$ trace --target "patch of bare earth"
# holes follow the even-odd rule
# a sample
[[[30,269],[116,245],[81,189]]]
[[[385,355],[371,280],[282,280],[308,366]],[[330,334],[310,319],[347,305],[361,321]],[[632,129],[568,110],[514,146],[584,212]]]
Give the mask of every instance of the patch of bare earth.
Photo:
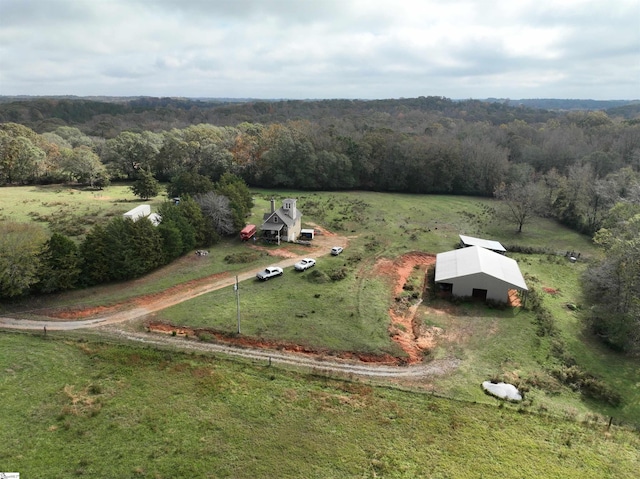
[[[435,255],[419,252],[410,252],[394,260],[383,258],[378,261],[374,268],[374,274],[388,276],[393,284],[393,291],[397,303],[389,310],[390,322],[389,331],[393,340],[399,345],[408,356],[407,360],[408,364],[414,364],[422,361],[426,352],[435,346],[436,338],[443,332],[438,328],[428,328],[418,325],[415,320],[416,312],[420,302],[410,305],[400,297],[404,286],[417,268],[423,278],[421,291],[425,290],[424,279],[428,267],[435,263]]]
[[[173,336],[194,337],[202,337],[206,335],[219,342],[236,346],[292,352],[317,357],[328,357],[355,360],[370,363],[393,365],[398,364],[398,359],[390,355],[381,355],[359,353],[344,351],[333,351],[322,349],[317,349],[293,343],[244,336],[223,332],[208,328],[195,328],[173,325],[167,322],[149,321],[144,325],[149,332],[168,334]]]
[[[70,308],[62,310],[48,311],[47,316],[53,319],[68,320],[75,320],[84,319],[100,315],[104,315],[134,308],[144,307],[153,310],[157,310],[165,308],[184,300],[189,294],[218,280],[229,276],[229,273],[223,272],[186,282],[167,289],[160,292],[139,296],[120,303],[109,306],[88,307]]]

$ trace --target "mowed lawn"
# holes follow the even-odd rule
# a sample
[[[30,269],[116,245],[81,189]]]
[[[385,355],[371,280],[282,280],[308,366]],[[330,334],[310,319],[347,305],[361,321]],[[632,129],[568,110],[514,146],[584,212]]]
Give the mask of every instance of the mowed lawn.
[[[438,398],[433,395],[284,371],[258,364],[176,352],[48,338],[21,334],[1,333],[0,338],[2,441],[0,445],[0,463],[4,471],[15,471],[28,478],[181,477],[216,478],[336,478],[497,477],[506,478],[543,477],[569,479],[635,478],[640,467],[640,437],[631,431],[540,414],[519,413],[517,406],[484,405]]]

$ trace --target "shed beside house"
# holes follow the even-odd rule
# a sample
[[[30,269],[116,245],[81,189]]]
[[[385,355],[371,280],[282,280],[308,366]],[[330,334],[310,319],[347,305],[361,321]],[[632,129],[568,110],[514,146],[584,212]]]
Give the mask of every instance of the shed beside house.
[[[469,247],[437,254],[436,263],[435,282],[445,291],[449,291],[453,296],[466,297],[472,297],[483,300],[487,299],[502,302],[509,302],[509,290],[527,291],[528,289],[516,261],[512,259],[479,246],[471,246]]]
[[[300,238],[304,240],[313,240],[315,235],[315,229],[306,229],[302,228],[300,234]]]
[[[277,242],[278,244],[282,241],[292,242],[297,240],[301,232],[302,218],[302,214],[297,208],[295,199],[288,198],[283,200],[282,208],[275,210],[275,200],[271,198],[271,205],[270,212],[263,215],[263,223],[260,228],[263,233],[263,237]]]
[[[473,237],[460,234],[459,236],[460,240],[460,246],[462,247],[479,246],[490,250],[502,254],[506,253],[506,249],[497,241],[489,240],[478,238]]]

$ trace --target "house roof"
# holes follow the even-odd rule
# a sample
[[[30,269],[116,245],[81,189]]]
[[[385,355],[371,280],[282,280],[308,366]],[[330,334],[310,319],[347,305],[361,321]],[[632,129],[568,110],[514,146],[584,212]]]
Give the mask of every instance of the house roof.
[[[437,254],[436,261],[436,269],[435,282],[449,282],[453,279],[477,274],[485,274],[510,284],[515,288],[528,291],[526,284],[516,261],[512,259],[479,246],[472,246]]]
[[[261,230],[274,231],[280,231],[285,226],[284,223],[266,222],[262,224],[261,229]]]
[[[266,228],[267,225],[275,225],[280,224],[273,221],[272,219],[276,214],[280,221],[288,227],[294,226],[295,222],[291,217],[286,214],[284,209],[282,207],[274,212],[265,213],[263,216],[263,224],[261,229],[273,229],[271,228]],[[300,218],[302,215],[300,211],[296,207],[296,218]]]
[[[480,246],[490,250],[502,252],[506,252],[506,249],[497,241],[489,240],[467,236],[460,234],[459,236],[462,243],[467,246]]]

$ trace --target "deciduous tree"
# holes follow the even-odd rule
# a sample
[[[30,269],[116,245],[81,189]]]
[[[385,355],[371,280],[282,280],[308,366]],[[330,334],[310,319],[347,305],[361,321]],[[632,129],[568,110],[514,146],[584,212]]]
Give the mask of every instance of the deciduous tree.
[[[140,170],[138,174],[138,178],[130,188],[134,194],[144,200],[157,196],[160,192],[161,186],[158,180],[156,180],[151,172],[143,170]]]
[[[640,351],[640,204],[620,203],[613,208],[605,221],[605,227],[598,232],[593,240],[605,249],[606,255],[602,260],[589,267],[584,277],[583,286],[585,297],[591,306],[586,314],[587,321],[594,331],[609,344],[616,348],[632,352]]]
[[[211,192],[205,194],[199,195],[194,199],[199,204],[204,216],[208,218],[214,229],[219,235],[224,236],[230,235],[237,231],[234,221],[234,215],[228,197]]]
[[[38,281],[38,272],[40,261],[39,254],[47,238],[44,230],[38,226],[33,224],[4,221],[0,223],[0,297],[11,298],[27,294],[32,286]]]
[[[497,199],[501,200],[501,207],[500,212],[503,218],[508,221],[513,222],[517,225],[517,232],[520,233],[525,225],[534,217],[540,209],[542,195],[538,184],[529,182],[523,185],[515,183],[510,185],[501,184],[496,190],[494,194]]]

